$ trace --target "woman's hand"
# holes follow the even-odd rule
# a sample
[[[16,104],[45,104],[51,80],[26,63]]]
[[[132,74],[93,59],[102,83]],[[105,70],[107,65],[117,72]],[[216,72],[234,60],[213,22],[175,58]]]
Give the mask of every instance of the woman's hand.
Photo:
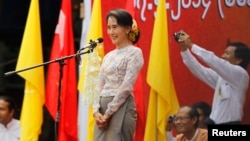
[[[103,119],[105,121],[109,122],[109,121],[111,117],[110,115],[104,114]]]
[[[106,128],[108,124],[108,122],[101,113],[96,112],[95,114],[94,112],[94,117],[96,121],[97,126],[100,128]]]

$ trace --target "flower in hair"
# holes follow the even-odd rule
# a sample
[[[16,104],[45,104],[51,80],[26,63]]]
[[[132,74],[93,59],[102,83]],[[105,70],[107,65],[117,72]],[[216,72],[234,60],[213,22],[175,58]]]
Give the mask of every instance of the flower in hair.
[[[128,37],[129,35],[129,39],[133,42],[137,41],[136,40],[137,35],[138,37],[139,32],[138,25],[137,27],[137,23],[134,18],[133,21],[131,32],[130,30]]]

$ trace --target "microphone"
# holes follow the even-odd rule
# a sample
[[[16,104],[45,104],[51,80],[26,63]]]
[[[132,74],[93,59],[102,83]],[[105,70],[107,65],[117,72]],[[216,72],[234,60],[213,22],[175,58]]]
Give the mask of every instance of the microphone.
[[[101,38],[99,38],[96,40],[95,41],[91,40],[90,39],[90,43],[84,46],[81,50],[87,48],[93,48],[97,46],[97,43],[102,43],[103,42],[103,38],[99,37]]]

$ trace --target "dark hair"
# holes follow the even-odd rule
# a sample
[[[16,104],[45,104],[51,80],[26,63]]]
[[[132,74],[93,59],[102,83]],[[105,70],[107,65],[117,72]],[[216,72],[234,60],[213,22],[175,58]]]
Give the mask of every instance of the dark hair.
[[[197,128],[198,128],[199,124],[199,113],[196,108],[192,106],[187,106],[190,107],[190,111],[188,113],[190,117],[190,119],[198,118],[197,119],[197,120],[194,126]]]
[[[211,112],[211,106],[205,102],[201,101],[199,102],[197,102],[193,104],[193,107],[197,109],[198,109],[198,108],[202,110],[205,117],[206,118],[207,116],[208,118]]]
[[[111,16],[116,18],[118,26],[119,25],[125,27],[131,27],[130,33],[128,34],[133,34],[131,35],[135,37],[133,39],[129,38],[133,43],[133,44],[137,43],[138,39],[139,41],[140,35],[140,30],[138,29],[139,30],[135,33],[133,30],[132,32],[133,18],[130,13],[123,9],[115,9],[113,10],[112,10],[108,13],[106,17],[106,21],[108,21],[108,18],[111,17]]]
[[[240,59],[242,59],[241,63],[239,65],[245,69],[247,69],[248,63],[249,65],[250,57],[250,50],[247,45],[243,44],[245,43],[237,42],[231,42],[227,43],[227,48],[228,46],[232,46],[236,47],[236,49],[234,53],[235,57],[235,58]]]
[[[8,103],[8,107],[10,111],[13,110],[17,109],[16,108],[16,104],[14,100],[15,99],[13,99],[9,96],[0,96],[0,100],[3,100],[7,102]]]

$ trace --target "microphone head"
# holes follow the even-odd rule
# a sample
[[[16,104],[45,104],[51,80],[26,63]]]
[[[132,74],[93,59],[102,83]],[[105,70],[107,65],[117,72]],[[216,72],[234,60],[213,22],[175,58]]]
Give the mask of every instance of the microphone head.
[[[103,41],[103,37],[102,39],[101,37],[97,39],[98,43],[102,43]]]

